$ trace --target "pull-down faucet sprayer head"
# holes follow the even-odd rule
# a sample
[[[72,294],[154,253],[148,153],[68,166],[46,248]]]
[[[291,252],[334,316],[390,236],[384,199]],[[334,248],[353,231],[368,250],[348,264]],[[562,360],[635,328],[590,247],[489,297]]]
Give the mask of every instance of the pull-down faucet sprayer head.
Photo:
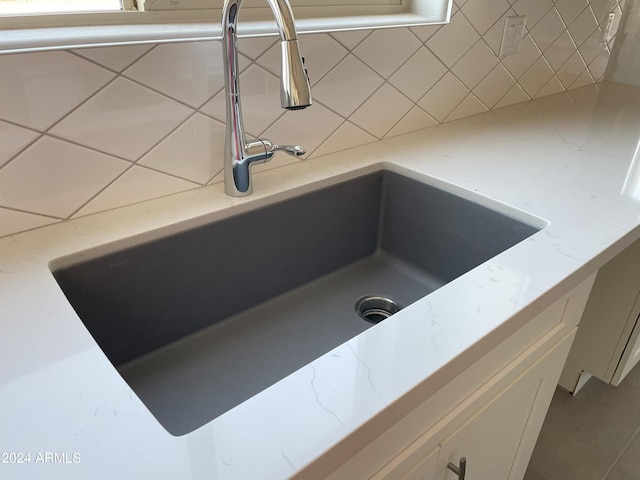
[[[282,65],[281,80],[281,107],[290,110],[299,110],[310,106],[312,102],[310,86],[307,71],[304,65],[304,60],[300,55],[298,42],[297,38],[290,40],[281,40]]]

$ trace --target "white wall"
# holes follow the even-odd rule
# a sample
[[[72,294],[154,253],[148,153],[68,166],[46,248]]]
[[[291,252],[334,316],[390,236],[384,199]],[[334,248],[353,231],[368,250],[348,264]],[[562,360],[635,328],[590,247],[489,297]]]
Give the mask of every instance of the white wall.
[[[220,42],[211,41],[141,46],[110,47],[81,50],[0,55],[0,236],[214,183],[221,181],[224,126],[223,81]],[[601,81],[611,52],[601,40],[600,26],[609,10],[621,11],[623,0],[457,0],[450,25],[306,35],[300,40],[312,81],[314,105],[301,112],[285,112],[279,108],[279,54],[275,38],[241,40],[242,94],[247,132],[280,143],[303,144],[312,158],[392,136]],[[505,16],[527,15],[526,32],[519,55],[497,57]],[[258,169],[273,168],[300,160],[282,155]]]

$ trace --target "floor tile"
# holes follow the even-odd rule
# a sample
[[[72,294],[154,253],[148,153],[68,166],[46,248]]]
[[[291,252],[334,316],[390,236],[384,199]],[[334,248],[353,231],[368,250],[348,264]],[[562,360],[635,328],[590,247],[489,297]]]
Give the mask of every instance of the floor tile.
[[[532,457],[530,465],[554,480],[576,479],[585,480],[601,480],[636,433],[640,427],[640,410],[637,405],[640,398],[640,368],[635,368],[619,387],[613,387],[594,378],[574,397],[560,390],[556,392]],[[637,453],[640,446],[633,444],[634,450],[629,450],[628,460],[634,462],[639,458]]]
[[[529,467],[526,472],[523,480],[550,480],[550,479],[532,467]]]
[[[614,468],[605,478],[604,480],[639,480],[635,477],[630,475],[622,470],[618,469],[619,468]]]
[[[625,450],[623,454],[616,464],[616,467],[621,469],[635,477],[640,478],[640,433],[639,433]]]

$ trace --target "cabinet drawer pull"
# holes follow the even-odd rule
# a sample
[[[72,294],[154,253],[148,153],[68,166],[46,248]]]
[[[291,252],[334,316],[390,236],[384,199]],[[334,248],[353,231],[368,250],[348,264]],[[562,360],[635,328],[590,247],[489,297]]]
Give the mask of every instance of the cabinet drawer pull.
[[[465,479],[466,469],[466,457],[462,457],[459,462],[458,466],[450,462],[448,463],[447,468],[453,472],[457,475],[459,480],[463,480]]]

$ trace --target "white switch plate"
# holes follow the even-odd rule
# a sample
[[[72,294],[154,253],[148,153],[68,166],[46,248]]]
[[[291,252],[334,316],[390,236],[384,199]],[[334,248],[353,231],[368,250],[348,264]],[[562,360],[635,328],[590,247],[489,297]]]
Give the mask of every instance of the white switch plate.
[[[519,53],[526,20],[526,16],[506,16],[500,48],[499,56],[502,57]]]
[[[601,41],[605,43],[610,41],[612,36],[612,29],[616,16],[615,12],[609,12],[606,17],[602,30]]]

